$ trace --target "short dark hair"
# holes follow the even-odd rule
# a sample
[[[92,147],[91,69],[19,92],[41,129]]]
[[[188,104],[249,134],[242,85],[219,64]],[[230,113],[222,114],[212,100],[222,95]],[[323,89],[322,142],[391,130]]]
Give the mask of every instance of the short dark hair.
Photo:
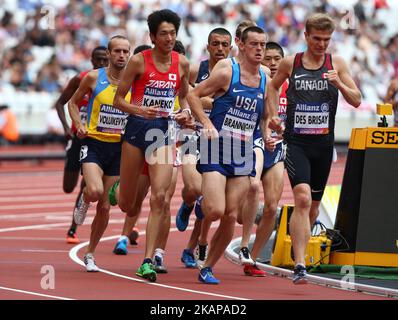
[[[186,53],[186,52],[185,48],[183,44],[180,40],[176,40],[173,50],[174,51],[178,52],[180,54],[185,55]]]
[[[125,36],[121,35],[116,35],[112,37],[111,37],[108,43],[108,50],[111,51],[112,49],[112,45],[111,47],[112,40],[117,39],[121,39],[125,40],[129,41],[128,40]]]
[[[133,53],[134,55],[148,49],[149,49],[153,48],[149,45],[143,44],[144,45],[140,45],[135,48]]]
[[[181,23],[181,19],[178,15],[178,14],[171,10],[167,9],[163,9],[161,10],[155,11],[150,14],[147,19],[149,30],[151,34],[156,35],[159,25],[163,22],[167,22],[173,24],[177,34]]]
[[[99,46],[95,47],[92,51],[91,58],[95,59],[94,58],[94,56],[97,51],[105,51],[108,49],[104,46]]]
[[[257,26],[252,26],[245,28],[242,33],[240,41],[244,42],[246,41],[248,37],[248,33],[251,32],[259,33],[261,34],[265,34],[264,30],[261,28]]]
[[[232,43],[232,36],[230,32],[227,29],[219,27],[214,29],[209,33],[208,38],[208,43],[210,43],[210,39],[213,34],[224,35],[229,36],[230,40],[230,43]]]
[[[278,43],[270,41],[266,43],[266,50],[269,50],[274,49],[279,51],[283,59],[284,55],[284,51],[283,49]]]

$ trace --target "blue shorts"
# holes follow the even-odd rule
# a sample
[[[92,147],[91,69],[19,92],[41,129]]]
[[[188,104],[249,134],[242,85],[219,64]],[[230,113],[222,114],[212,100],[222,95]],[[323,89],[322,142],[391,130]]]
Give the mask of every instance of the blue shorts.
[[[257,147],[264,151],[264,143],[262,133],[260,129],[259,128],[255,130],[253,134],[253,148],[257,148]]]
[[[82,142],[80,153],[80,163],[96,163],[103,171],[105,176],[120,176],[121,142],[105,142],[101,141],[91,138],[85,138]]]
[[[79,172],[81,168],[80,156],[80,152],[82,143],[82,140],[75,136],[74,137],[68,140],[66,148],[66,156],[64,170],[67,171],[75,172]]]
[[[200,173],[216,171],[227,177],[244,176],[255,176],[256,173],[255,168],[255,154],[251,145],[246,144],[246,148],[240,145],[240,140],[236,145],[224,144],[222,138],[211,140],[203,139],[199,139],[198,145],[200,154],[196,169]]]
[[[169,145],[170,140],[174,139],[169,137],[174,134],[169,131],[169,126],[175,130],[175,126],[172,121],[167,118],[162,118],[150,120],[135,116],[131,115],[127,119],[127,123],[122,133],[122,140],[123,140],[138,148],[145,154],[148,148],[154,151],[162,146]]]
[[[263,151],[264,157],[263,174],[269,169],[279,162],[283,162],[285,158],[285,149],[283,145],[283,142],[277,144],[275,149],[272,153],[266,149]]]

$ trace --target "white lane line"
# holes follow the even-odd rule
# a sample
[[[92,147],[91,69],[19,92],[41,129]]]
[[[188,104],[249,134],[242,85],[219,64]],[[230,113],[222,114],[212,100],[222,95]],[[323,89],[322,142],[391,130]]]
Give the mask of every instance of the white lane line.
[[[38,296],[50,298],[62,300],[75,300],[75,299],[63,297],[43,294],[37,292],[21,290],[16,289],[7,287],[4,287],[0,286],[0,290],[12,291],[15,292]]]
[[[55,250],[39,249],[25,249],[20,251],[22,251],[22,252],[39,253],[67,253],[70,251],[68,250]]]
[[[152,283],[142,279],[138,278],[129,277],[124,275],[115,273],[104,269],[100,269],[100,271],[106,274],[117,277],[133,281],[175,290],[193,293],[202,295],[211,296],[217,297],[225,299],[244,300],[248,300],[250,299],[239,297],[225,295],[202,291],[188,289],[186,288],[172,286],[156,283]],[[44,229],[63,226],[68,226],[70,223],[58,223],[56,224],[44,224],[40,225],[26,226],[11,228],[6,228],[0,229],[0,233],[5,232],[25,230],[40,229]],[[77,253],[80,249],[89,244],[89,241],[86,241],[72,248],[69,252],[69,257],[75,262],[80,265],[84,266],[84,263],[78,258]],[[35,295],[39,295],[52,298],[59,299],[72,300],[72,299],[60,297],[45,295],[38,293],[26,291],[3,287],[0,287],[0,289],[13,291],[23,293]],[[120,235],[106,237],[99,241],[104,241],[116,239],[120,237]],[[170,232],[174,232],[178,230],[174,228],[170,228]],[[194,227],[188,227],[187,230],[192,230]],[[140,235],[145,235],[145,232],[140,232]],[[219,225],[217,224],[211,227],[216,227]]]
[[[71,208],[71,213],[74,205],[74,202],[70,201],[68,202],[60,202],[48,203],[26,204],[23,205],[19,203],[12,205],[0,205],[0,210],[10,210],[14,211],[17,209],[39,209],[52,208],[56,209],[63,208]],[[180,205],[173,205],[169,208],[172,210],[178,210],[180,207]],[[149,204],[145,205],[143,205],[143,210],[147,208],[149,212]],[[91,210],[95,211],[95,206],[93,205]],[[117,210],[119,211],[115,211],[122,213],[118,208]],[[111,213],[112,215],[112,210]]]
[[[166,285],[164,284],[149,282],[140,278],[135,278],[112,272],[104,269],[100,269],[100,271],[106,274],[117,277],[125,279],[132,281],[139,282],[146,284],[165,288],[170,289],[192,293],[203,295],[212,296],[225,299],[244,300],[250,300],[246,298],[225,295],[219,294],[203,291],[194,290],[180,287]],[[85,267],[84,262],[78,258],[77,254],[80,249],[88,245],[90,243],[87,241],[76,246],[70,250],[69,256],[73,261],[82,266]],[[120,235],[115,236],[111,236],[103,238],[99,241],[106,241],[116,239],[120,237]],[[170,228],[170,232],[174,232],[178,229],[174,228]],[[188,227],[187,230],[192,230],[194,227]],[[145,235],[145,232],[140,232],[140,235]]]
[[[49,201],[70,200],[75,200],[76,196],[73,194],[64,195],[60,194],[52,195],[45,195],[41,194],[40,196],[38,195],[24,196],[16,196],[0,197],[0,203],[7,203],[14,202],[20,204],[18,203],[37,201]]]
[[[15,219],[20,219],[18,220],[27,219],[40,217],[51,218],[57,216],[55,217],[68,216],[70,219],[72,216],[72,210],[68,210],[70,211],[60,211],[52,212],[32,213],[26,213],[16,214],[0,215],[0,220],[11,220],[15,221]]]
[[[70,225],[70,221],[69,223],[62,223],[46,224],[36,225],[26,226],[16,227],[6,228],[0,229],[0,233],[15,231],[31,230],[38,229],[46,229],[55,227],[68,226]]]

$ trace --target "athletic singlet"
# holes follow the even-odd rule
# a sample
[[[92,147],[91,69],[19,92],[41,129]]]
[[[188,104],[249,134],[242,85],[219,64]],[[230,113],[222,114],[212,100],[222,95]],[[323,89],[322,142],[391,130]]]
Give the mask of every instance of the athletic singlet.
[[[90,96],[90,95],[88,92],[83,98],[82,100],[78,102],[78,107],[82,125],[85,126],[85,125],[87,121],[87,107]],[[79,73],[78,77],[80,81],[85,77],[90,70],[86,70]],[[72,124],[71,129],[74,134],[76,134],[76,130],[77,131],[75,126],[72,121]]]
[[[149,49],[142,51],[145,64],[145,69],[140,79],[133,82],[132,87],[133,91],[131,99],[131,103],[141,107],[160,106],[157,118],[169,117],[173,111],[175,99],[180,87],[179,60],[179,54],[173,50],[171,53],[172,64],[167,72],[162,72],[158,71],[154,63],[152,53],[152,49]]]
[[[287,104],[287,90],[289,85],[289,81],[287,79],[282,85],[281,90],[279,96],[278,117],[279,116],[283,123],[284,122],[286,121],[287,114],[286,116]],[[277,134],[276,132],[272,131],[271,136],[276,136]]]
[[[288,101],[286,127],[284,137],[286,141],[294,141],[303,144],[314,144],[329,145],[333,144],[334,136],[335,117],[338,100],[338,89],[325,78],[325,74],[333,68],[331,54],[325,54],[324,64],[318,69],[314,70],[306,69],[303,65],[302,61],[303,51],[295,56],[293,69],[289,81],[289,86],[287,92]]]
[[[200,62],[198,73],[197,77],[195,81],[195,84],[199,84],[201,82],[205,80],[209,77],[210,73],[209,66],[209,60],[205,60]],[[203,128],[203,125],[198,121],[195,122],[196,126],[196,130],[198,131]],[[203,109],[203,110],[208,117],[212,111],[209,109]]]
[[[240,80],[240,64],[233,64],[231,82],[228,91],[221,96],[214,99],[213,108],[210,115],[210,119],[217,130],[222,133],[220,136],[231,136],[246,141],[251,139],[255,130],[258,125],[264,111],[264,103],[266,79],[265,73],[260,69],[259,73],[261,77],[259,87],[254,88],[243,85]]]
[[[121,139],[121,132],[125,125],[127,114],[113,107],[113,102],[117,87],[117,86],[110,83],[106,74],[106,68],[100,68],[98,71],[98,76],[95,88],[89,100],[87,111],[87,120],[86,127],[88,132],[88,136],[104,142],[119,142]],[[125,98],[126,102],[130,100],[130,92],[128,92]]]
[[[198,73],[196,80],[195,79],[195,84],[197,84],[205,80],[209,77],[210,73],[209,68],[209,60],[205,60],[200,62]]]

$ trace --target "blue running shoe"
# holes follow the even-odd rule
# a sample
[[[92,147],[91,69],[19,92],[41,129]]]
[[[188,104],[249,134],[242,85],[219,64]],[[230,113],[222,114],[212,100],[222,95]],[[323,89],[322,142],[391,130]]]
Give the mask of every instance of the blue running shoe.
[[[307,284],[308,280],[306,271],[306,267],[300,264],[298,264],[294,269],[293,279],[292,279],[294,284],[298,285],[299,284]]]
[[[198,198],[195,203],[195,214],[197,218],[197,219],[202,220],[204,216],[201,208],[201,204],[203,199],[203,196],[202,196],[198,197]]]
[[[197,265],[192,251],[188,249],[184,249],[181,257],[181,261],[184,263],[186,268],[196,268]]]
[[[206,284],[213,284],[213,285],[221,283],[220,282],[220,281],[214,277],[211,267],[208,267],[201,269],[199,273],[198,280]]]
[[[176,225],[178,230],[182,232],[185,231],[188,226],[189,222],[189,217],[193,209],[193,205],[192,207],[190,207],[184,202],[183,202],[177,213],[176,218]]]
[[[118,241],[113,251],[114,254],[119,255],[127,255],[128,252],[127,247],[127,238],[125,238],[123,239]]]

